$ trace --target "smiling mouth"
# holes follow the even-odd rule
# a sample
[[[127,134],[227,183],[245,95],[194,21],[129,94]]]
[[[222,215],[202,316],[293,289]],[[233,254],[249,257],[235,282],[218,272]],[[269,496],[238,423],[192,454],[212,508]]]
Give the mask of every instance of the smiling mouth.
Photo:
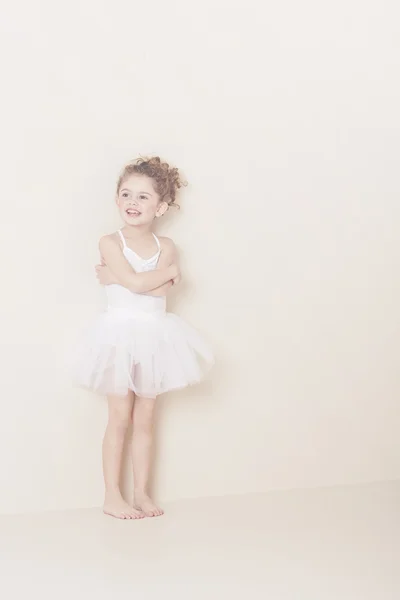
[[[126,212],[127,215],[131,217],[137,217],[141,215],[142,214],[138,211],[134,209],[127,209]]]

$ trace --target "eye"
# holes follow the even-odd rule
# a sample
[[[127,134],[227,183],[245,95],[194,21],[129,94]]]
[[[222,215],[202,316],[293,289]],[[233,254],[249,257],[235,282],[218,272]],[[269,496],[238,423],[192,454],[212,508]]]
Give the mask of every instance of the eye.
[[[130,195],[126,192],[123,192],[122,194],[122,198],[126,198]]]
[[[140,199],[143,200],[147,200],[147,196],[144,195],[140,195]]]

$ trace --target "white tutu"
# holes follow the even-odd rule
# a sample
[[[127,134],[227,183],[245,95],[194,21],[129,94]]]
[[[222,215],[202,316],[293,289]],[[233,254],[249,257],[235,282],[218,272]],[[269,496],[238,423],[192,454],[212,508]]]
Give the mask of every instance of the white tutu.
[[[135,313],[122,309],[112,309],[102,315],[78,347],[75,359],[74,374],[75,383],[104,395],[126,395],[130,389],[139,396],[152,398],[169,391],[185,387],[200,382],[206,368],[213,363],[212,353],[195,330],[178,317],[169,313]]]
[[[125,396],[130,389],[139,396],[153,398],[163,393],[198,383],[202,378],[205,368],[213,363],[212,353],[195,330],[178,317],[165,311],[166,301],[165,297],[155,297],[133,293],[119,285],[108,285],[106,289],[109,310],[102,315],[88,332],[78,347],[74,358],[73,377],[76,384],[104,395],[118,395]],[[136,272],[154,270],[157,266],[161,250],[159,239],[154,236],[159,251],[150,259],[143,259],[127,246],[123,234],[119,232],[125,257]]]

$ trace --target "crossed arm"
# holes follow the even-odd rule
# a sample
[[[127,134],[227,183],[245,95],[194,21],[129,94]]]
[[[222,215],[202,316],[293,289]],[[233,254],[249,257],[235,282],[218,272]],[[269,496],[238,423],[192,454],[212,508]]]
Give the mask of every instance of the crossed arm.
[[[162,248],[158,268],[153,271],[138,273],[134,271],[122,252],[118,240],[113,236],[105,236],[100,240],[99,247],[102,260],[102,264],[96,267],[97,277],[102,285],[119,284],[133,292],[155,296],[165,296],[174,283],[178,282],[180,276],[175,245],[171,240],[164,238],[162,244]]]

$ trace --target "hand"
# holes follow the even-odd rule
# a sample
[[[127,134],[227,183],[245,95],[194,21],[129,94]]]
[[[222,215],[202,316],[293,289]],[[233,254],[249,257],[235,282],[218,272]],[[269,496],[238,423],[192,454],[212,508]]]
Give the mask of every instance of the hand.
[[[174,285],[178,285],[180,283],[181,279],[181,274],[179,273],[176,277],[172,279],[172,284]]]
[[[179,281],[181,276],[179,267],[177,264],[173,263],[168,268],[169,270],[170,280],[174,282],[175,284],[175,280]]]
[[[117,280],[116,279],[107,265],[103,264],[96,266],[96,275],[98,280],[101,285],[107,285],[116,284]]]
[[[172,269],[172,276],[171,280],[173,285],[177,285],[180,283],[181,279],[181,273],[179,265],[178,265],[174,263],[169,267]]]
[[[171,275],[171,281],[173,285],[177,285],[181,280],[181,274],[179,266],[174,263],[169,266],[169,267]]]

